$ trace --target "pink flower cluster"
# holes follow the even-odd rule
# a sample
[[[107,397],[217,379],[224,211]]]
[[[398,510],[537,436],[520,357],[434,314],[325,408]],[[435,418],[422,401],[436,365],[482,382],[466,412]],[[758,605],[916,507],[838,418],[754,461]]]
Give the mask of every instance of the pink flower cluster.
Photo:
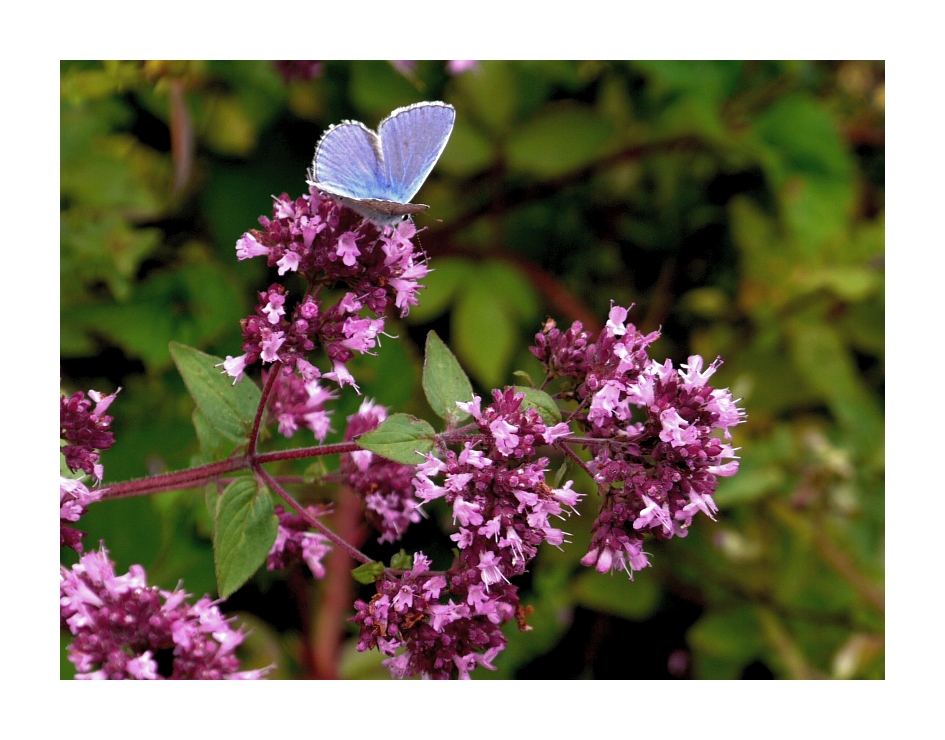
[[[564,333],[548,322],[531,350],[543,363],[549,378],[571,378],[570,386],[562,395],[579,401],[578,409],[571,417],[594,442],[590,446],[594,456],[588,465],[605,498],[588,552],[581,562],[602,572],[620,568],[629,574],[650,564],[642,548],[645,531],[659,538],[685,536],[694,516],[701,511],[711,518],[717,509],[712,497],[720,477],[734,475],[738,468],[734,447],[718,438],[731,439],[730,428],[746,418],[727,389],[715,389],[706,382],[721,363],[717,360],[704,370],[702,357],[694,356],[677,372],[670,361],[660,364],[648,358],[645,348],[659,336],[656,332],[644,336],[626,322],[628,310],[615,305],[596,344],[577,322]]]
[[[279,522],[277,536],[268,556],[267,563],[268,570],[283,569],[300,560],[306,563],[316,579],[325,578],[326,571],[322,561],[330,550],[329,541],[323,534],[308,531],[310,526],[302,516],[290,513],[281,504],[274,507]],[[314,507],[309,506],[307,511],[314,516],[318,516],[320,512]]]
[[[412,222],[406,220],[395,228],[380,228],[311,187],[309,194],[292,201],[285,193],[275,199],[272,219],[260,217],[263,229],[246,232],[235,245],[239,260],[265,256],[270,267],[276,267],[280,276],[294,271],[310,285],[305,295],[293,306],[287,305],[288,293],[278,282],[260,294],[254,315],[242,320],[244,354],[236,358],[228,356],[223,364],[224,372],[239,381],[247,367],[259,361],[268,364],[278,362],[297,371],[307,382],[323,375],[306,359],[317,346],[324,347],[333,368],[323,376],[340,384],[356,385],[345,366],[355,353],[371,353],[384,329],[384,312],[391,303],[405,316],[418,301],[419,280],[428,274],[424,254],[416,250],[411,240],[417,232]],[[345,286],[349,289],[337,303],[327,308],[318,297],[324,286]],[[378,318],[366,317],[364,310],[372,311]]]
[[[367,450],[360,450],[355,452],[342,454],[339,469],[345,483],[363,499],[367,520],[381,533],[379,543],[394,542],[402,536],[409,525],[420,521],[419,503],[414,496],[412,480],[415,473],[415,467],[384,459]],[[366,399],[361,405],[357,413],[349,417],[344,440],[351,441],[363,434],[377,428],[387,417],[387,409]]]
[[[239,671],[239,662],[233,651],[244,639],[244,633],[233,628],[207,596],[192,604],[186,602],[188,595],[182,591],[169,592],[147,585],[145,571],[136,564],[124,576],[116,576],[113,565],[104,549],[87,553],[70,569],[60,567],[60,602],[61,624],[75,636],[69,650],[69,659],[75,665],[80,679],[259,679],[267,670]]]
[[[481,399],[475,395],[472,402],[456,404],[474,417],[482,437],[474,443],[467,442],[459,454],[446,449],[441,460],[432,454],[419,466],[415,481],[416,495],[425,503],[441,497],[450,505],[458,530],[452,537],[460,552],[458,568],[466,571],[468,578],[479,580],[487,588],[525,572],[527,563],[535,557],[539,545],[545,541],[560,547],[567,533],[552,525],[551,517],[563,518],[571,513],[582,495],[571,489],[572,481],[555,490],[544,483],[549,462],[547,458],[534,458],[536,445],[548,445],[571,433],[564,422],[548,428],[535,408],[523,407],[525,395],[508,389],[493,391],[493,404],[481,411]],[[442,475],[442,486],[432,479]]]
[[[469,678],[472,670],[479,665],[494,670],[492,661],[507,644],[500,627],[515,617],[524,629],[524,612],[518,600],[516,587],[505,584],[496,585],[490,592],[482,583],[465,584],[461,577],[453,576],[449,592],[445,575],[428,573],[430,561],[421,553],[416,553],[412,570],[395,577],[389,570],[377,584],[377,593],[368,603],[360,600],[355,603],[356,613],[352,620],[361,627],[358,651],[375,648],[389,657],[383,662],[395,679],[416,675],[431,679]]]
[[[331,412],[324,409],[325,402],[336,399],[336,394],[321,386],[316,379],[308,381],[297,375],[287,372],[283,367],[270,393],[267,405],[269,421],[278,423],[278,430],[284,437],[291,438],[299,428],[306,428],[313,432],[316,440],[322,443],[330,430],[330,418]]]
[[[61,439],[68,444],[61,447],[61,452],[65,457],[67,465],[75,472],[80,469],[89,475],[93,475],[98,481],[102,481],[102,468],[98,452],[110,448],[114,442],[114,434],[109,430],[113,418],[105,413],[120,390],[107,396],[93,390],[89,391],[87,399],[85,393],[80,391],[68,398],[60,397]]]
[[[60,397],[61,439],[68,444],[60,448],[68,466],[74,472],[82,470],[100,482],[104,476],[99,451],[110,448],[114,442],[114,434],[109,430],[113,418],[105,413],[120,390],[107,396],[90,389],[87,399],[85,393],[78,392],[69,397]],[[85,512],[89,504],[101,499],[101,491],[90,489],[80,480],[60,476],[60,545],[82,552],[82,539],[84,533],[72,526]]]

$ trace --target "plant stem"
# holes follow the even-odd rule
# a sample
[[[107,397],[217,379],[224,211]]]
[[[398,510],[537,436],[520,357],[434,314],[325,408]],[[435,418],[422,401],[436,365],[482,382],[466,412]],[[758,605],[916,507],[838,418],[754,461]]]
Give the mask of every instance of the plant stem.
[[[250,455],[255,455],[257,449],[258,437],[262,419],[267,402],[273,388],[276,379],[281,372],[282,363],[278,360],[271,368],[264,387],[261,396],[254,421],[247,449]]]
[[[314,517],[298,502],[269,474],[260,465],[254,465],[253,469],[257,476],[262,479],[265,483],[312,527],[322,534],[338,547],[346,552],[349,556],[362,563],[370,563],[374,561],[336,534]]]
[[[575,452],[559,440],[555,444],[556,447],[564,452],[564,454],[578,464],[581,469],[593,480],[595,480],[595,476]]]

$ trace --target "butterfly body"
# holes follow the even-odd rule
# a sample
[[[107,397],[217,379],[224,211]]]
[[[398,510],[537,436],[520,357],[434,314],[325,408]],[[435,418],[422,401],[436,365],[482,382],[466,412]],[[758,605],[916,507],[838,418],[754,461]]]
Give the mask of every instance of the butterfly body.
[[[394,226],[407,216],[426,210],[429,206],[410,203],[435,165],[447,143],[455,120],[455,108],[443,102],[423,102],[395,110],[381,122],[376,133],[359,122],[345,121],[328,129],[323,135],[316,149],[311,172],[311,184],[380,226]]]

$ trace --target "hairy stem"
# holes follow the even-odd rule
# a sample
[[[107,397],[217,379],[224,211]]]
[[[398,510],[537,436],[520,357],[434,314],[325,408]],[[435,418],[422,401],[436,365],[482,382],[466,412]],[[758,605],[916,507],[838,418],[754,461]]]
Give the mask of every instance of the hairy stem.
[[[254,464],[253,469],[256,475],[260,478],[281,498],[311,526],[326,537],[339,548],[345,551],[349,556],[362,563],[370,563],[374,561],[336,534],[314,517],[280,485],[278,481],[269,474],[260,466]]]

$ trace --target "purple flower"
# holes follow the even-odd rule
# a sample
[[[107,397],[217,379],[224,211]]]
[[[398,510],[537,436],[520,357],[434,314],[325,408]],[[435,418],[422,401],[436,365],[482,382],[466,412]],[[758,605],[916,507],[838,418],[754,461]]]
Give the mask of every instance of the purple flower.
[[[313,367],[307,358],[319,346],[323,347],[333,368],[321,377],[358,388],[345,366],[355,353],[372,353],[385,326],[385,312],[392,303],[404,316],[417,301],[418,283],[427,273],[424,254],[412,243],[417,230],[411,221],[400,224],[395,228],[380,228],[311,186],[308,194],[293,200],[285,193],[274,199],[272,218],[260,217],[261,228],[246,232],[237,242],[237,258],[265,257],[268,267],[277,267],[280,276],[295,272],[309,285],[305,293],[293,306],[285,287],[277,283],[261,294],[254,314],[242,320],[243,355],[237,358],[227,356],[223,371],[237,382],[252,364],[279,362],[311,380],[305,369]],[[347,291],[337,304],[325,306],[319,297],[326,285]]]
[[[143,568],[134,564],[126,575],[116,576],[114,566],[104,548],[82,555],[79,562],[70,569],[60,568],[60,600],[61,624],[75,636],[69,648],[69,659],[78,670],[77,679],[259,679],[270,669],[239,671],[239,662],[233,652],[245,637],[241,631],[234,630],[218,609],[216,603],[205,597],[192,605],[186,602],[187,594],[180,590],[171,592],[148,586]]]
[[[717,508],[712,498],[720,477],[734,475],[738,466],[734,448],[720,441],[719,434],[730,440],[730,428],[746,418],[726,389],[715,389],[707,383],[722,362],[717,359],[706,367],[701,356],[694,355],[677,371],[669,360],[660,364],[647,357],[647,347],[658,337],[658,333],[643,335],[628,321],[628,309],[613,305],[606,325],[595,342],[577,321],[563,334],[552,321],[547,322],[530,351],[543,363],[548,379],[563,378],[566,382],[561,396],[578,401],[578,408],[569,420],[596,442],[589,448],[593,455],[588,465],[604,499],[588,552],[581,562],[602,572],[618,569],[631,573],[649,564],[641,548],[646,531],[659,538],[685,536],[695,514],[701,511],[712,519]]]
[[[360,496],[364,502],[366,519],[380,532],[379,542],[395,542],[403,536],[410,524],[419,522],[421,517],[418,500],[414,497],[413,478],[415,468],[378,457],[367,449],[341,455],[340,471],[346,484]],[[349,417],[344,439],[350,441],[367,432],[377,428],[387,417],[387,409],[366,398],[357,413]]]
[[[115,393],[106,396],[93,390],[87,395],[80,391],[68,398],[60,397],[60,418],[61,440],[67,443],[61,447],[61,452],[65,457],[66,463],[73,472],[81,470],[101,481],[103,472],[98,451],[107,450],[114,442],[114,434],[109,430],[113,418],[104,414],[122,388],[118,388]]]
[[[449,578],[428,572],[429,560],[417,553],[412,571],[396,576],[388,572],[376,583],[377,593],[369,602],[356,601],[356,615],[352,619],[360,628],[359,651],[376,648],[389,657],[384,662],[395,679],[418,675],[432,679],[469,678],[472,670],[480,665],[494,671],[492,662],[507,643],[500,627],[514,618],[522,629],[528,629],[524,622],[525,611],[519,603],[516,588],[498,580],[487,592],[477,577],[470,581],[467,572],[451,570]]]
[[[330,550],[329,541],[323,534],[308,531],[310,526],[303,516],[286,511],[282,505],[276,505],[274,509],[279,521],[277,536],[267,558],[267,569],[271,570],[288,568],[292,563],[300,560],[306,563],[316,579],[325,578],[326,571],[322,561]],[[312,516],[318,517],[321,513],[316,507],[310,506],[306,508]]]

